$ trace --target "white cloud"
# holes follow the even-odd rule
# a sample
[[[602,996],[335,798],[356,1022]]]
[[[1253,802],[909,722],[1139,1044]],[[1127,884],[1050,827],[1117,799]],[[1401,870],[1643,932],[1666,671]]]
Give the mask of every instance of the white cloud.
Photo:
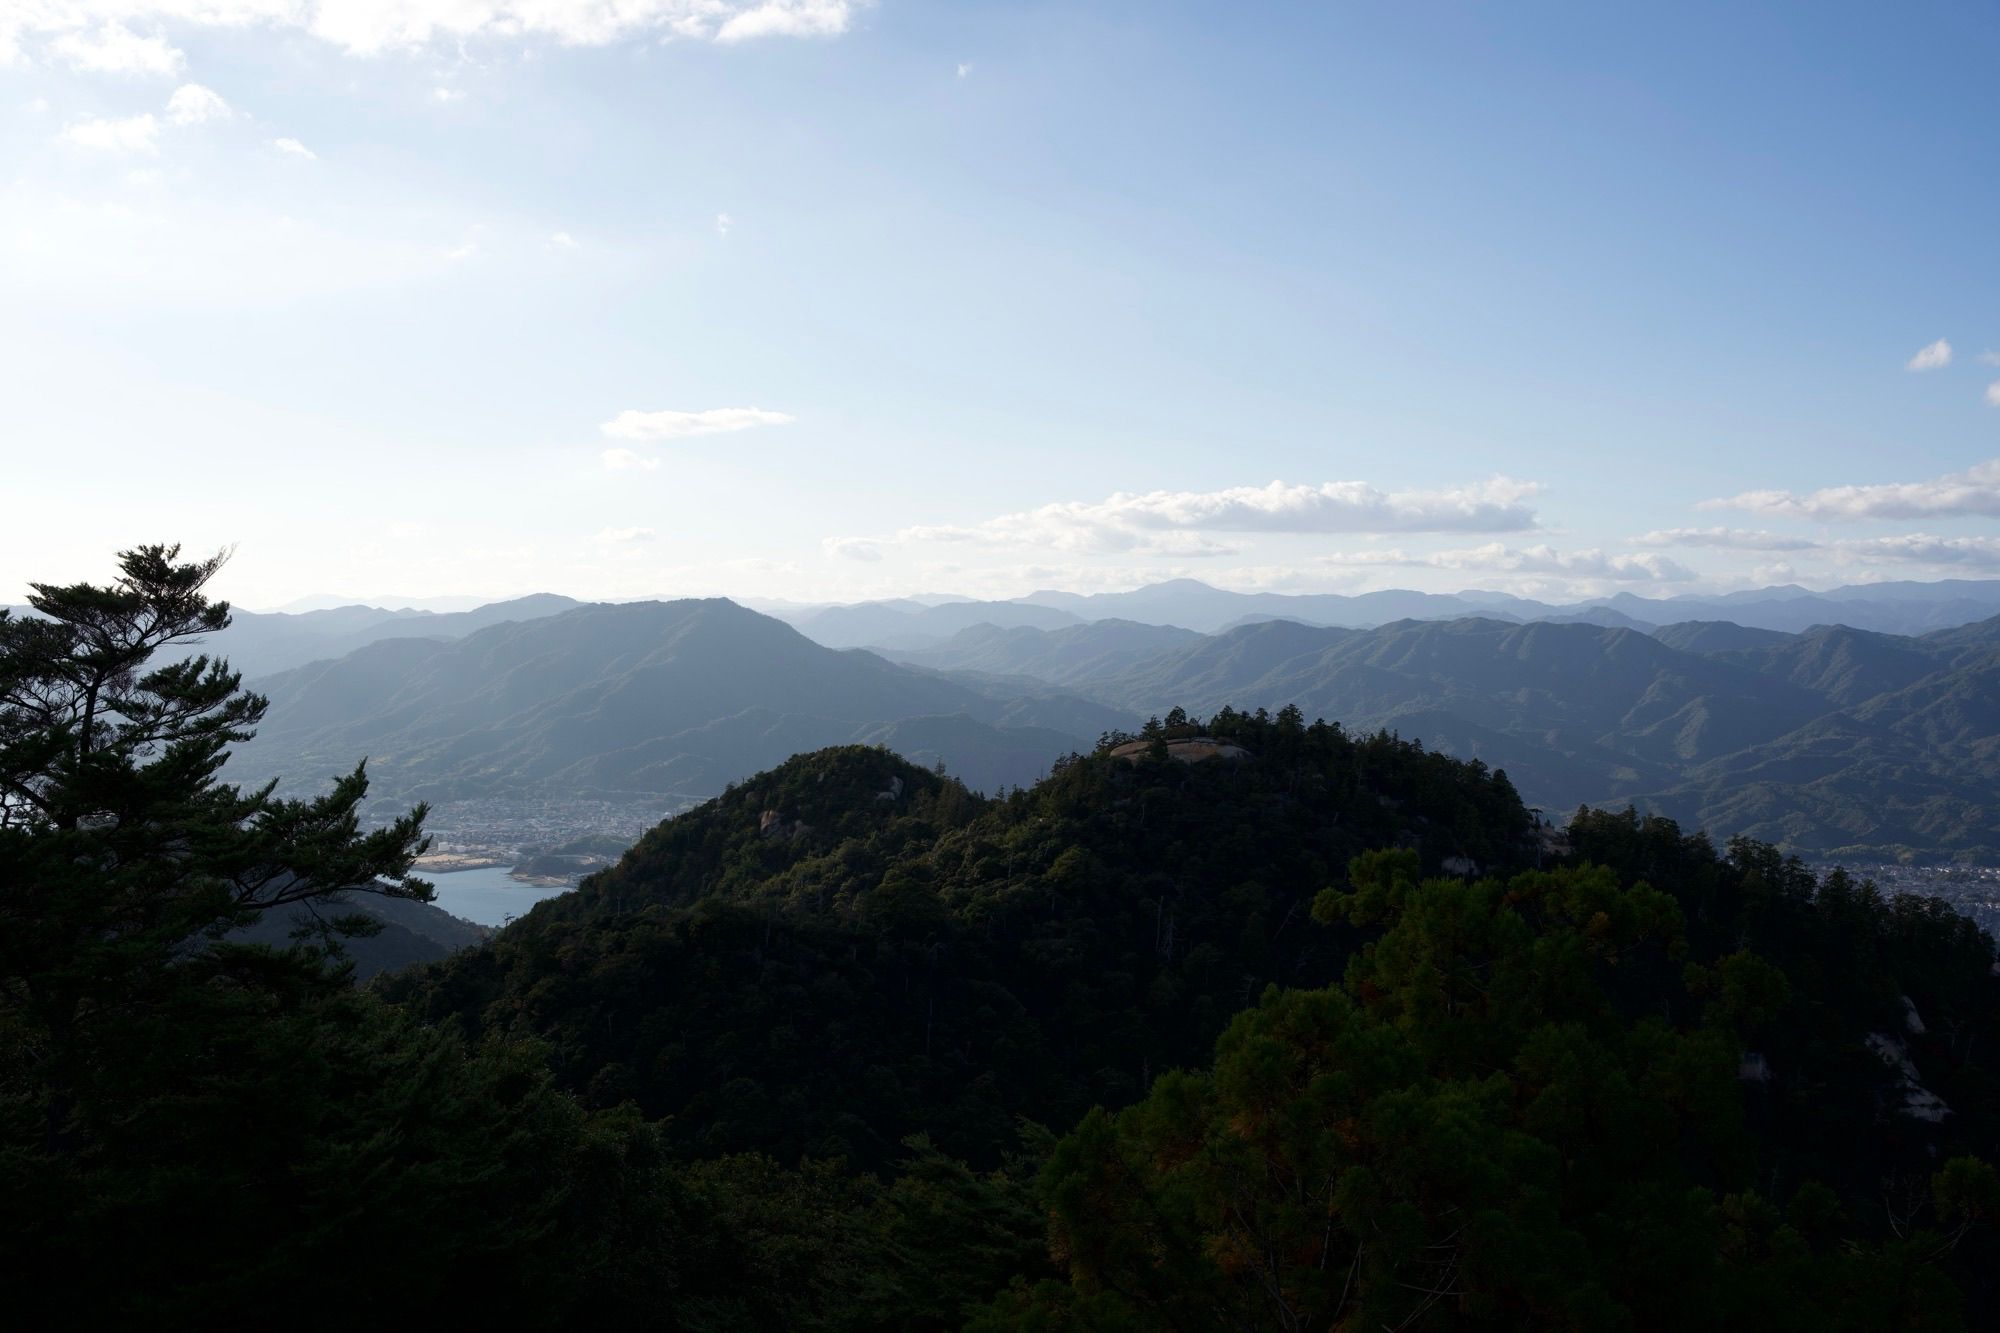
[[[550,236],[547,243],[551,248],[565,250],[573,250],[578,248],[578,243],[571,234],[565,231],[557,231]]]
[[[594,540],[601,545],[616,547],[637,545],[654,541],[657,537],[657,531],[651,527],[634,527],[612,528],[603,529],[596,534]]]
[[[645,457],[627,448],[614,448],[603,451],[599,456],[604,469],[611,471],[652,471],[660,468],[661,462],[658,458]]]
[[[884,558],[880,543],[866,538],[837,537],[823,539],[822,547],[829,556],[867,562],[879,562]]]
[[[1970,567],[1980,569],[2000,569],[2000,538],[1985,536],[1945,538],[1919,533],[1873,539],[1844,541],[1831,544],[1834,554],[1846,560],[1880,560],[1936,566]]]
[[[1776,490],[1753,491],[1701,503],[1704,509],[1728,508],[1824,521],[1915,518],[1953,516],[2000,516],[2000,457],[1960,472],[1918,482],[1835,487],[1804,493]],[[2000,405],[2000,396],[1989,390],[1989,399]]]
[[[231,109],[223,98],[205,86],[189,83],[176,89],[166,103],[166,115],[169,122],[176,125],[191,125],[226,119],[231,115]]]
[[[462,90],[457,90],[442,86],[433,87],[432,95],[434,100],[440,103],[448,103],[462,100],[465,95]]]
[[[756,39],[834,37],[846,32],[868,0],[29,0],[0,3],[0,57],[38,44],[80,68],[177,72],[182,57],[161,39],[140,37],[124,27],[124,22],[166,22],[208,28],[269,27],[303,32],[355,54],[368,55],[484,40],[514,43],[540,38],[570,46],[597,46],[646,37],[737,43]],[[101,23],[96,37],[86,30]]]
[[[1923,565],[1938,567],[2000,568],[2000,537],[1942,537],[1919,533],[1879,537],[1824,540],[1788,537],[1768,532],[1715,528],[1711,529],[1672,529],[1648,533],[1633,540],[1640,545],[1698,547],[1817,556],[1843,566],[1882,564]],[[1786,566],[1788,579],[1795,572]]]
[[[1633,539],[1634,544],[1645,546],[1706,548],[1743,551],[1788,552],[1818,550],[1822,544],[1811,539],[1788,537],[1767,531],[1714,527],[1702,529],[1684,528],[1655,530]]]
[[[1098,502],[1061,502],[989,519],[970,526],[914,526],[897,533],[896,542],[975,542],[995,546],[1038,547],[1078,553],[1101,553],[1143,550],[1182,555],[1223,555],[1234,549],[1198,539],[1201,532],[1317,534],[1344,533],[1501,532],[1536,528],[1536,514],[1525,502],[1542,489],[1536,484],[1499,477],[1453,489],[1385,492],[1363,482],[1335,482],[1315,486],[1275,481],[1264,487],[1239,487],[1207,492],[1118,493]]]
[[[627,410],[600,426],[601,433],[610,438],[640,440],[675,439],[738,431],[761,426],[790,424],[794,418],[788,414],[751,407],[710,409],[701,411],[664,411],[646,412]]]
[[[317,155],[296,138],[281,137],[271,140],[271,146],[280,152],[309,160],[317,160]]]
[[[151,113],[121,119],[88,118],[74,122],[62,130],[58,137],[61,142],[74,146],[95,151],[156,154],[159,123]]]
[[[51,52],[71,67],[82,71],[102,73],[174,75],[185,66],[184,55],[160,36],[141,37],[114,18],[108,18],[93,32],[81,29],[63,32],[50,43]],[[54,7],[82,10],[88,6],[71,1]],[[18,24],[32,21],[32,16],[12,20]],[[9,20],[0,19],[1,26]]]
[[[1996,381],[1989,384],[1985,390],[1984,397],[1987,404],[1994,406],[2000,406],[2000,381]]]
[[[956,67],[956,78],[963,79],[968,78],[973,69],[973,65],[969,62],[959,62]]]
[[[1906,369],[1915,372],[1920,372],[1946,367],[1951,363],[1953,356],[1953,349],[1948,341],[1942,338],[1919,350],[1906,364]]]
[[[719,212],[714,218],[714,228],[718,235],[727,238],[733,226],[733,221],[730,214],[726,212]]]
[[[856,6],[848,0],[766,0],[752,7],[740,8],[714,31],[714,41],[730,43],[772,36],[803,37],[828,37],[840,35],[848,29]]]
[[[1980,363],[1995,366],[2000,366],[2000,352],[1992,351],[1986,351],[1979,354],[1976,358]]]
[[[45,97],[37,97],[26,103],[26,108],[29,113],[38,116],[47,113],[51,106]]]

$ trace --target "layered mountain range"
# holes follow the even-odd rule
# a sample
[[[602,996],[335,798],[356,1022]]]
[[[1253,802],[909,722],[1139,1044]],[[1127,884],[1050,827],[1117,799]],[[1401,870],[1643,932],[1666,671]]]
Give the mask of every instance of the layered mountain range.
[[[993,690],[891,663],[872,653],[835,651],[814,643],[781,622],[717,599],[583,606],[552,616],[494,625],[455,639],[383,639],[336,660],[317,662],[254,682],[272,703],[261,733],[238,756],[238,771],[310,784],[366,755],[378,791],[409,800],[519,793],[623,792],[701,798],[797,752],[850,741],[887,745],[923,763],[942,761],[983,789],[1026,784],[1045,772],[1052,758],[1128,721],[1125,712],[1035,685]]]
[[[253,681],[273,702],[261,735],[239,757],[237,772],[309,785],[367,754],[379,793],[401,799],[536,794],[640,793],[695,800],[800,751],[853,742],[883,745],[989,791],[1033,782],[1057,758],[1170,709],[1297,708],[1355,731],[1385,730],[1507,770],[1527,801],[1560,815],[1586,804],[1636,804],[1722,837],[1744,833],[1813,855],[2000,861],[2000,814],[1990,796],[2000,772],[2000,617],[1961,618],[2000,599],[1993,584],[1962,582],[1635,604],[1639,598],[1519,619],[1533,605],[1488,594],[1289,599],[1302,610],[1394,611],[1412,599],[1432,613],[1474,597],[1489,602],[1480,614],[1335,627],[1244,609],[1270,599],[1180,584],[1095,599],[1049,594],[1019,602],[897,602],[789,613],[796,627],[724,600],[580,605],[543,597],[447,615],[350,616],[345,609],[238,621],[213,647],[251,657],[311,638],[330,655]],[[1780,625],[1808,610],[1945,626],[1905,635],[1830,622],[1795,630]],[[1211,622],[1226,615],[1246,622],[1213,632],[1100,611]],[[831,647],[824,639],[870,638],[871,650]],[[1710,612],[1729,613],[1658,622],[1688,605]]]
[[[1721,836],[1742,833],[1822,856],[1944,854],[1988,861],[2000,853],[2000,810],[1991,799],[2000,771],[2000,625],[2000,617],[1911,638],[1834,625],[1792,635],[1722,622],[1685,622],[1651,633],[1579,623],[1513,623],[1481,618],[1441,622],[1404,621],[1370,630],[1323,628],[1276,620],[1194,639],[1133,662],[1134,627],[1113,621],[1052,631],[977,629],[905,658],[938,668],[1040,678],[1116,707],[1156,712],[1170,701],[1200,714],[1225,706],[1299,709],[1361,731],[1385,728],[1451,753],[1504,767],[1530,801],[1564,813],[1582,803],[1634,803]]]
[[[1486,590],[1441,594],[1392,589],[1353,595],[1252,593],[1223,590],[1182,578],[1120,593],[1089,594],[1045,591],[1009,601],[902,599],[833,607],[786,608],[778,613],[818,641],[841,647],[866,646],[906,649],[933,646],[961,629],[981,624],[1049,629],[1113,618],[1211,633],[1262,620],[1285,619],[1322,626],[1369,628],[1405,619],[1433,620],[1478,617],[1510,621],[1581,622],[1646,630],[1696,620],[1726,621],[1747,627],[1799,632],[1820,624],[1840,624],[1887,633],[1916,634],[2000,615],[2000,580],[1955,580],[1851,585],[1816,593],[1792,584],[1726,594],[1646,598],[1630,593],[1560,605]]]

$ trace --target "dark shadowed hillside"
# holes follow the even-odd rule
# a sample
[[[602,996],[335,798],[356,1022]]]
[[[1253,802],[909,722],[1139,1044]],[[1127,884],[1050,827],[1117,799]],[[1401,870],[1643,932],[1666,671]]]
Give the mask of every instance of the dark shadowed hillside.
[[[1087,756],[1011,800],[991,802],[883,751],[850,748],[802,756],[659,828],[574,894],[541,904],[484,948],[393,982],[391,991],[431,1015],[548,1034],[563,1052],[561,1076],[593,1102],[634,1099],[683,1130],[689,1147],[848,1154],[879,1162],[911,1131],[987,1161],[1014,1141],[1017,1114],[1060,1125],[1098,1101],[1128,1101],[1160,1070],[1200,1061],[1225,1020],[1269,984],[1319,985],[1337,975],[1343,940],[1306,920],[1312,896],[1359,847],[1405,843],[1433,867],[1455,856],[1483,867],[1532,864],[1528,819],[1510,785],[1486,771],[1383,738],[1237,715],[1217,718],[1213,732],[1248,747],[1252,758],[1199,763]]]

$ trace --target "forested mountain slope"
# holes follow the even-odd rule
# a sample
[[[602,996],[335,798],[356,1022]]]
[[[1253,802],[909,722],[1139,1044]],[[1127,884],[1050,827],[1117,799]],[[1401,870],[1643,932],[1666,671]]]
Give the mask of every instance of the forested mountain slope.
[[[1742,833],[1819,855],[2000,859],[2000,807],[1990,800],[2000,742],[2000,621],[1988,620],[1914,638],[1830,625],[1791,635],[1721,622],[1684,622],[1650,634],[1586,622],[1402,621],[1370,630],[1323,628],[1272,620],[1189,641],[1122,669],[1111,656],[1064,657],[1062,647],[1097,629],[970,631],[924,657],[1053,678],[1111,705],[1146,714],[1173,698],[1204,710],[1234,700],[1272,710],[1290,704],[1357,729],[1381,728],[1508,769],[1529,803],[1552,810],[1632,800],[1723,837]]]
[[[379,981],[375,991],[428,1022],[547,1042],[557,1082],[600,1108],[631,1098],[686,1156],[750,1150],[912,1171],[923,1209],[827,1217],[790,1240],[821,1286],[795,1293],[792,1319],[812,1327],[957,1327],[999,1330],[1340,1326],[1338,1317],[1442,1327],[1960,1327],[1988,1316],[2000,1187],[1975,1156],[2000,1149],[2000,1086],[1981,1051],[2000,1038],[1993,941],[1940,903],[1895,899],[1744,842],[1725,854],[1665,821],[1585,811],[1559,841],[1538,833],[1500,776],[1387,738],[1227,712],[1202,727],[1176,716],[1128,759],[1102,749],[1004,801],[989,801],[881,751],[849,748],[802,756],[655,830],[614,867],[453,960]],[[1017,1116],[1076,1129],[1047,1154],[1031,1207],[1020,1207],[1021,1175],[940,1175],[937,1150],[992,1165],[1018,1140]],[[923,1271],[956,1273],[964,1304],[920,1319],[869,1303]],[[1180,762],[1168,741],[1195,733],[1235,742],[1248,757]],[[863,1247],[890,1277],[829,1272],[836,1236]],[[1022,1255],[1017,1238],[1046,1220],[1054,1274]],[[1461,1294],[1433,1311],[1440,1264]],[[780,1192],[826,1189],[810,1168]],[[927,1135],[911,1160],[894,1143],[912,1131]]]
[[[1312,896],[1360,849],[1409,844],[1434,868],[1450,857],[1492,868],[1533,863],[1529,818],[1505,779],[1401,742],[1239,715],[1217,718],[1212,731],[1250,748],[1252,759],[1198,763],[1087,756],[1007,801],[988,801],[880,750],[850,748],[799,757],[660,827],[575,893],[542,903],[485,947],[389,982],[390,992],[432,1018],[453,1015],[477,1028],[532,1032],[554,1040],[560,1078],[597,1103],[633,1098],[693,1148],[844,1155],[882,1163],[902,1136],[923,1130],[948,1150],[990,1163],[1016,1138],[1015,1116],[1063,1125],[1096,1102],[1128,1102],[1162,1069],[1200,1062],[1227,1019],[1268,985],[1320,985],[1337,976],[1344,939],[1307,921]]]
[[[271,699],[270,721],[237,759],[243,771],[309,782],[365,754],[379,791],[396,796],[443,796],[491,793],[625,791],[703,797],[794,752],[858,738],[896,720],[964,714],[942,758],[983,785],[1032,782],[1060,754],[1127,720],[1126,713],[1098,705],[977,690],[864,653],[826,650],[782,623],[719,600],[584,606],[560,615],[490,627],[454,641],[396,639],[256,682]]]
[[[1324,630],[1281,624],[1250,626],[1087,687],[1105,701],[1174,697],[1200,712],[1233,697],[1264,708],[1295,704],[1311,716],[1335,718],[1358,730],[1387,727],[1505,767],[1533,765],[1537,780],[1524,791],[1534,803],[1557,809],[1634,795],[1667,782],[1683,765],[1786,734],[1826,710],[1811,692],[1766,679],[1744,667],[1677,652],[1634,630],[1589,625],[1462,620],[1442,622],[1405,621],[1370,631]],[[1439,724],[1459,734],[1438,735]]]

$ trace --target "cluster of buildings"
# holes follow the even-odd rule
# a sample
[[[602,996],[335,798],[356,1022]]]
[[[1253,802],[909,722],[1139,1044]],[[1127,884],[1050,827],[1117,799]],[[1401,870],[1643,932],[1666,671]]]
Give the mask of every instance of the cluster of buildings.
[[[1908,865],[1892,862],[1876,863],[1841,863],[1853,878],[1872,880],[1885,896],[1906,893],[1929,895],[1949,901],[1963,914],[1975,920],[1990,933],[2000,936],[2000,867],[1967,865]]]

